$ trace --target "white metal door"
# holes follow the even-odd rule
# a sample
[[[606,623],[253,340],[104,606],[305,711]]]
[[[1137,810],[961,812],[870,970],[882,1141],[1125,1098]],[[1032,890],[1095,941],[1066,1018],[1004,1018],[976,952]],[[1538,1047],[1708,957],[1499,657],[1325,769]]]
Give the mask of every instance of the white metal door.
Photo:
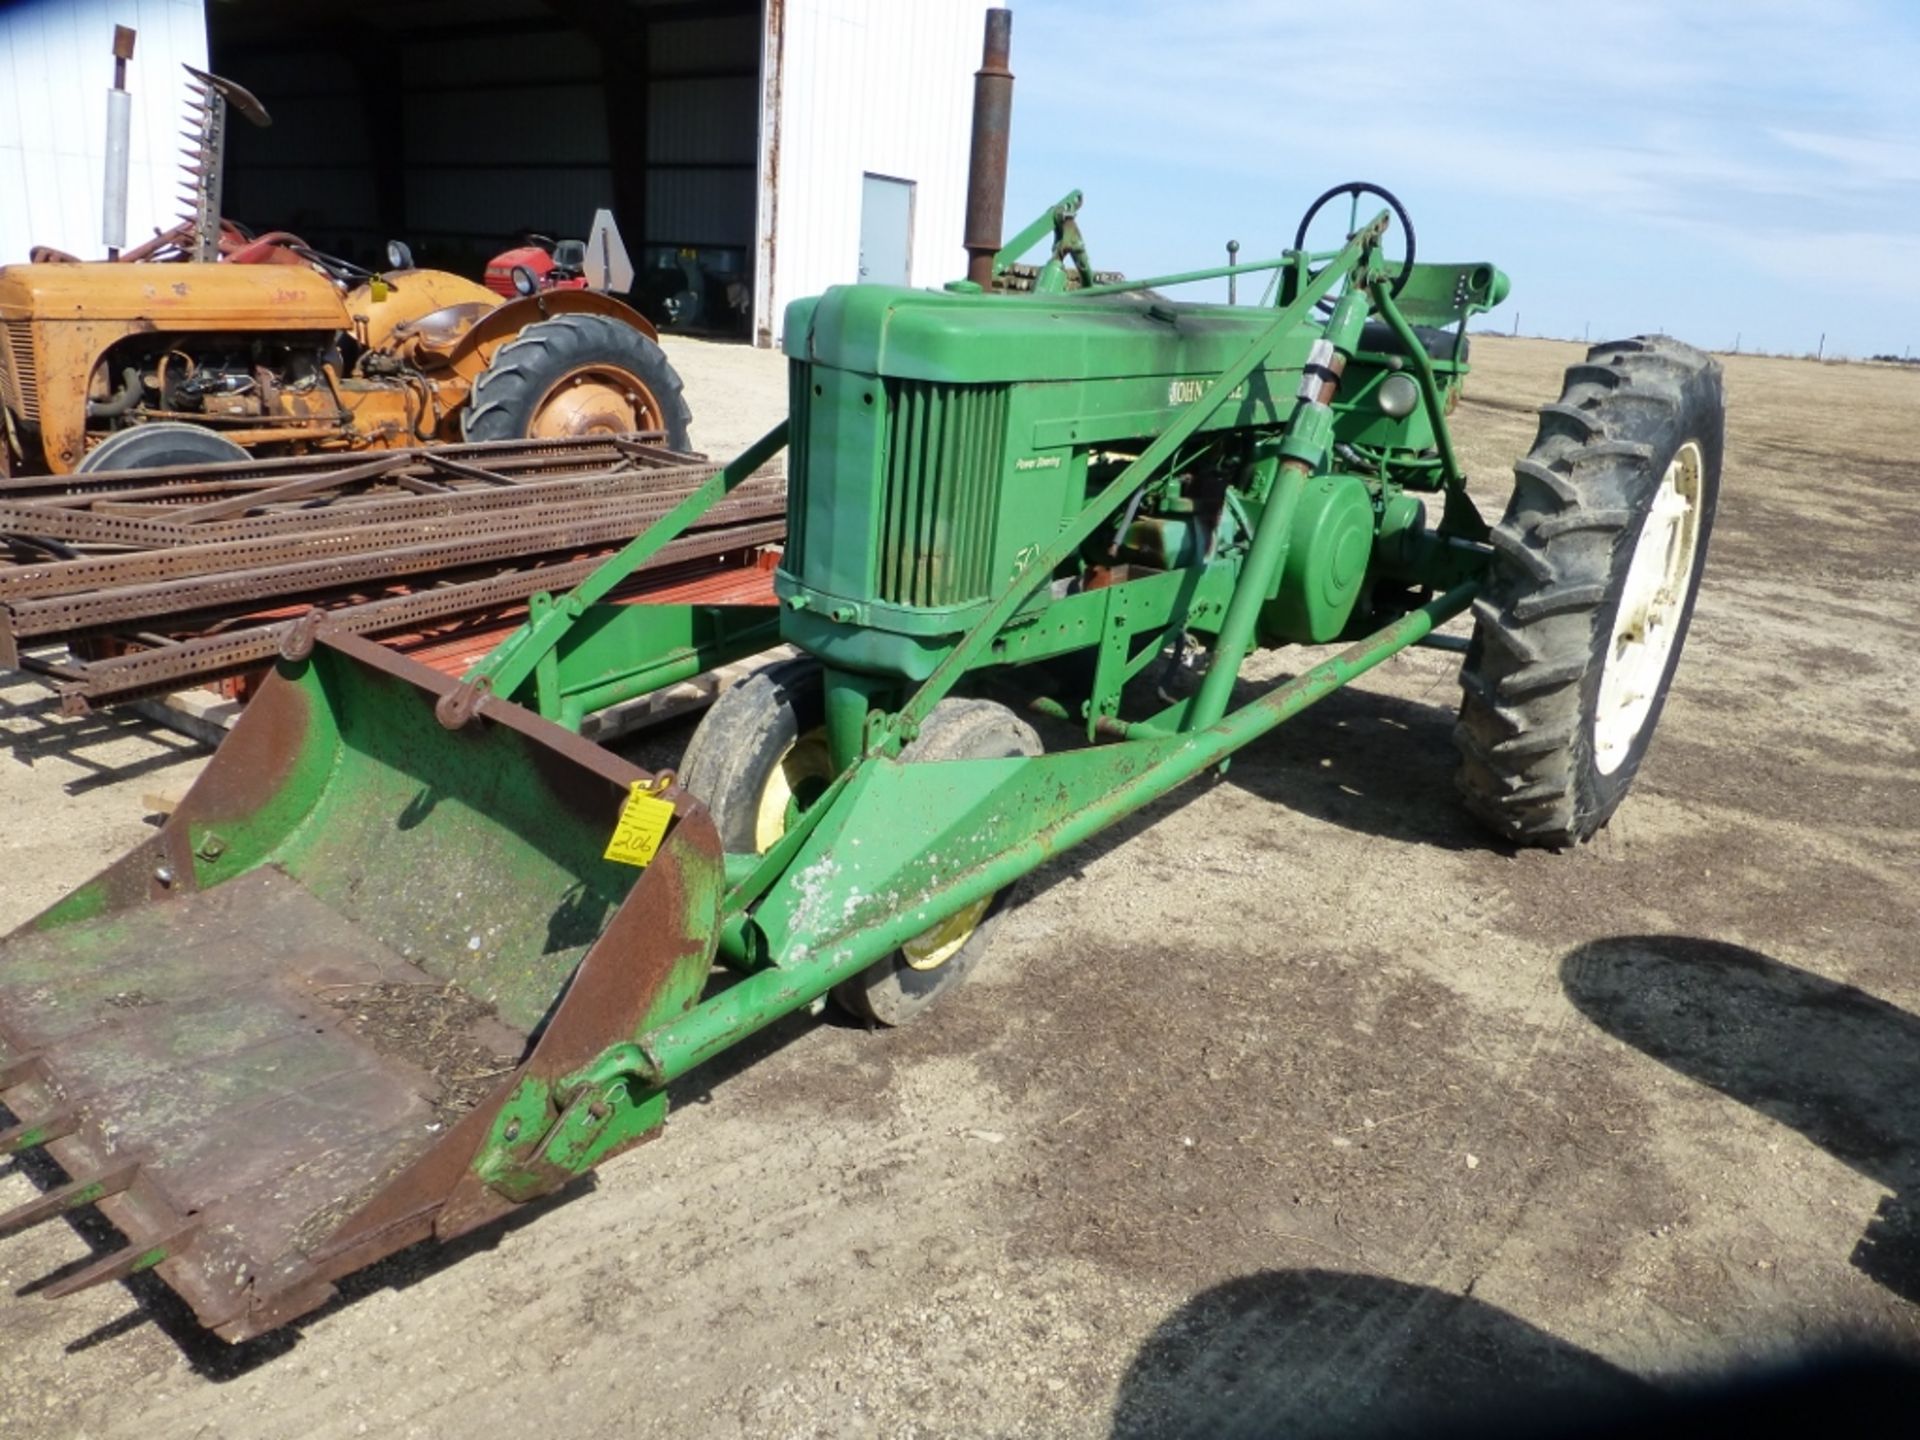
[[[912,217],[915,182],[866,173],[863,180],[859,270],[859,281],[906,286],[910,282]]]

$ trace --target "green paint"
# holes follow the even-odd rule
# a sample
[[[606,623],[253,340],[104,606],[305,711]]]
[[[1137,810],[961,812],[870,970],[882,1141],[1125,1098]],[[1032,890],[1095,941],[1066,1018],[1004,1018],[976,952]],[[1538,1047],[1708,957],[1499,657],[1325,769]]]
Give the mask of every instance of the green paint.
[[[472,668],[466,681],[486,680],[497,695],[515,696],[548,665],[546,691],[540,707],[547,718],[558,719],[559,694],[566,687],[550,658],[563,641],[581,645],[584,635],[575,633],[580,622],[619,586],[787,445],[788,425],[782,422],[641,534],[608,559],[562,600],[530,609],[529,620]],[[604,672],[594,684],[610,687],[620,677]],[[659,658],[652,654],[641,654],[643,662]],[[590,623],[584,633],[590,635],[594,628]]]
[[[141,1273],[154,1267],[169,1258],[170,1252],[167,1246],[155,1246],[142,1253],[134,1262],[130,1269],[129,1274]]]
[[[52,904],[31,922],[33,927],[47,929],[92,919],[104,913],[109,908],[109,898],[106,886],[99,879],[89,882]]]
[[[803,1007],[930,926],[1001,888],[1171,790],[1423,637],[1470,605],[1478,584],[1457,588],[1198,732],[1050,754],[1036,759],[953,761],[931,766],[872,760],[864,764],[754,917],[779,965],[746,977],[640,1041],[646,1081],[666,1084],[783,1015]]]

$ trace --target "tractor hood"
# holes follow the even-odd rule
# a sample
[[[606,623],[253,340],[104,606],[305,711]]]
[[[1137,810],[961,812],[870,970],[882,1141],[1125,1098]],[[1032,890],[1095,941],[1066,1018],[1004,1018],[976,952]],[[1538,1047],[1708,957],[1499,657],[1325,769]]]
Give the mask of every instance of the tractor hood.
[[[304,267],[213,263],[144,263],[77,262],[0,266],[0,319],[42,322],[121,322],[131,329],[184,330],[342,330],[351,324],[342,297],[325,277]]]
[[[362,341],[372,350],[390,349],[396,339],[414,331],[451,330],[458,334],[500,304],[500,297],[480,284],[451,273],[431,270],[411,269],[386,273],[379,287],[365,282],[346,294],[343,304],[361,326]],[[438,326],[422,324],[431,318]]]
[[[980,295],[862,284],[830,287],[822,296],[794,302],[786,314],[786,349],[795,358],[854,373],[918,380],[977,383],[1199,375],[1220,371],[1273,320],[1274,312],[1263,308],[1168,304],[1148,296]],[[1317,330],[1302,325],[1296,368]]]

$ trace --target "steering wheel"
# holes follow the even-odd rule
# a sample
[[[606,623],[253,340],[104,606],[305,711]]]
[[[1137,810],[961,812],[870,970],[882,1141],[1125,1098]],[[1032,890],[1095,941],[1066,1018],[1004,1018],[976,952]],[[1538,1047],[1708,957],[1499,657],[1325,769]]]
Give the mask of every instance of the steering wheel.
[[[1323,207],[1338,197],[1350,195],[1357,201],[1362,194],[1373,194],[1385,202],[1406,235],[1405,257],[1397,274],[1390,284],[1388,295],[1396,297],[1402,292],[1409,280],[1415,259],[1416,247],[1415,232],[1405,208],[1395,196],[1382,187],[1369,182],[1349,181],[1333,187],[1317,198],[1308,208],[1297,229],[1293,245],[1296,251],[1304,249],[1310,226]],[[1330,297],[1323,297],[1319,304],[1320,308],[1330,308]]]

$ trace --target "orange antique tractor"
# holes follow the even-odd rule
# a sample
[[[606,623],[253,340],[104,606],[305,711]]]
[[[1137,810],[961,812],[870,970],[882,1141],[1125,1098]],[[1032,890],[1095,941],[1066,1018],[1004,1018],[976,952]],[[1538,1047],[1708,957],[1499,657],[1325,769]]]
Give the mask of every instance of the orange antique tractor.
[[[678,379],[646,318],[613,297],[588,290],[552,291],[506,300],[470,279],[414,267],[404,244],[388,246],[389,269],[377,272],[325,254],[282,232],[251,239],[218,218],[218,175],[227,105],[264,124],[260,104],[232,83],[195,71],[201,97],[194,122],[204,139],[198,164],[188,167],[190,214],[180,227],[114,261],[86,262],[40,250],[29,263],[0,269],[0,474],[134,468],[240,459],[259,453],[642,431],[659,431],[672,449],[688,449],[689,414]]]

